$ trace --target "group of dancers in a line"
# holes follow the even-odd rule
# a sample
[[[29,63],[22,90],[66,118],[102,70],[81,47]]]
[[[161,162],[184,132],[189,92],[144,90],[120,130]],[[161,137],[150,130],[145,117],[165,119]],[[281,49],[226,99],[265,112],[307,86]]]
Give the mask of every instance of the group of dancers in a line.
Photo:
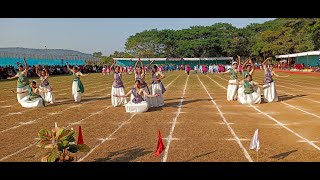
[[[125,106],[126,112],[145,112],[151,107],[160,107],[164,106],[164,101],[163,94],[166,90],[161,80],[166,77],[158,70],[157,64],[152,67],[152,80],[149,92],[148,85],[145,80],[145,76],[146,74],[143,62],[139,59],[134,66],[135,78],[134,85],[126,95],[125,93],[122,78],[121,66],[117,65],[116,61],[112,64],[110,68],[114,68],[114,80],[111,91],[111,98],[112,106],[116,107],[119,106]],[[40,79],[40,86],[38,86],[36,81],[29,82],[29,80],[27,76],[28,66],[24,58],[24,66],[20,65],[18,73],[13,77],[9,77],[8,79],[18,78],[17,85],[17,91],[12,91],[17,94],[17,98],[22,107],[29,108],[44,107],[46,103],[54,103],[55,99],[52,93],[52,89],[48,81],[49,75],[48,71],[42,66],[41,74],[39,71],[39,66],[36,64],[36,72]],[[80,102],[82,94],[84,93],[84,86],[81,81],[80,77],[90,75],[88,74],[82,74],[77,66],[75,66],[71,69],[67,60],[66,63],[68,70],[72,72],[72,77],[73,81],[72,86],[72,94],[75,102]],[[148,69],[150,69],[151,64],[155,61],[153,61],[148,64]],[[126,98],[131,94],[129,103]],[[140,67],[137,66],[140,61]]]
[[[290,76],[281,76],[277,74],[273,71],[273,65],[269,63],[270,57],[265,60],[262,64],[264,69],[265,78],[262,84],[255,81],[253,81],[254,65],[251,59],[246,60],[246,62],[242,65],[243,73],[242,71],[243,76],[243,80],[241,81],[238,80],[238,75],[239,71],[238,71],[240,64],[240,56],[238,56],[237,61],[232,62],[232,68],[221,74],[230,73],[230,77],[228,82],[227,95],[227,100],[229,101],[238,100],[242,104],[261,104],[261,98],[260,89],[258,85],[262,85],[263,89],[263,98],[265,102],[274,102],[278,101],[278,97],[274,81],[272,77],[273,75],[279,77],[288,77]]]

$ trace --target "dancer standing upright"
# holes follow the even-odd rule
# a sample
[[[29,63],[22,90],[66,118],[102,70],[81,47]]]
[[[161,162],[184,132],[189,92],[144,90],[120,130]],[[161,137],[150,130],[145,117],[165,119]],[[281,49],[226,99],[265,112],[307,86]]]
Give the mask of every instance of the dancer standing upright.
[[[278,98],[276,88],[274,81],[272,77],[274,75],[278,77],[289,77],[289,75],[287,76],[281,76],[277,74],[273,71],[273,66],[271,63],[268,68],[267,64],[271,58],[272,57],[268,57],[262,64],[264,69],[265,75],[264,83],[263,87],[264,101],[267,102],[274,102],[278,101]]]
[[[75,102],[80,102],[81,100],[82,93],[84,93],[84,87],[80,79],[80,77],[90,75],[88,74],[82,74],[77,66],[75,66],[71,69],[69,65],[67,60],[66,59],[66,63],[68,70],[72,72],[73,73],[72,77],[73,75],[72,93],[72,94],[74,98]]]
[[[114,81],[112,86],[111,95],[111,100],[113,107],[122,106],[127,103],[126,99],[123,97],[121,96],[125,95],[124,86],[122,80],[122,73],[121,66],[116,66],[115,67],[116,63],[115,59],[114,62],[111,66],[110,69],[114,67],[115,66],[114,70],[114,75],[113,73]]]
[[[157,93],[158,94],[160,95],[156,97],[151,99],[150,100],[151,107],[160,107],[164,106],[164,101],[163,94],[166,90],[161,80],[166,77],[162,74],[162,73],[158,71],[158,69],[157,65],[154,65],[152,69],[152,79],[153,79],[151,87],[151,93],[154,97]],[[148,69],[149,69],[151,65],[155,60],[154,60],[148,65]]]
[[[224,72],[220,73],[223,74],[231,73],[230,78],[228,82],[227,95],[227,99],[228,101],[237,100],[238,80],[238,75],[237,77],[238,71],[238,70],[240,62],[240,57],[239,55],[237,61],[232,62],[232,67],[228,70]]]
[[[13,77],[9,77],[6,79],[13,79],[18,78],[17,83],[17,99],[20,104],[21,99],[27,96],[29,94],[24,90],[28,90],[29,86],[28,71],[29,68],[25,59],[24,57],[24,67],[21,65],[18,66],[18,70],[19,70],[15,76]]]
[[[52,89],[50,85],[48,80],[49,76],[48,68],[47,70],[43,65],[42,67],[41,74],[39,71],[39,67],[40,66],[36,65],[36,74],[39,76],[40,80],[40,84],[39,89],[47,92],[41,92],[40,94],[43,99],[47,102],[54,103],[55,99],[52,93]]]

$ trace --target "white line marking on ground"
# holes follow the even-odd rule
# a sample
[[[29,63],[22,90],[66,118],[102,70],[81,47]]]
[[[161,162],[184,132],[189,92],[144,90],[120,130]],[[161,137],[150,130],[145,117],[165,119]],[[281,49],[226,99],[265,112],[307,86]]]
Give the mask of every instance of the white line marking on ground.
[[[117,138],[97,138],[98,141],[104,141],[113,140]]]
[[[238,140],[233,138],[231,139],[227,139],[225,140],[232,141],[236,141]],[[238,139],[241,141],[250,141],[250,139]]]
[[[170,139],[170,141],[175,140],[180,140],[180,138],[163,138],[161,139],[169,141]]]
[[[15,152],[15,153],[8,155],[0,159],[0,161],[2,161],[11,157],[12,156],[13,156],[29,148],[35,145],[37,143],[32,143],[34,144],[31,144],[28,146]]]
[[[14,129],[15,129],[22,126],[26,125],[28,124],[21,124],[14,126],[1,131],[0,132],[1,133]],[[50,114],[43,116],[37,119],[33,120],[34,122],[48,117],[53,115],[55,114]],[[72,106],[70,107],[65,109],[57,112],[54,113],[56,114],[61,114],[63,112],[73,108]],[[84,104],[89,103],[97,100],[91,100],[89,101],[88,101],[82,104]],[[102,97],[98,98],[96,99],[102,99],[100,98]]]
[[[290,107],[298,110],[305,113],[313,116],[317,118],[320,118],[320,116],[317,115],[306,111],[301,109],[297,107],[284,102],[280,102]]]
[[[172,122],[173,122],[171,127],[170,132],[167,138],[168,138],[166,147],[164,152],[164,156],[163,157],[162,162],[166,162],[167,160],[168,153],[169,151],[170,145],[172,138],[173,133],[177,120],[177,119],[179,116],[181,111],[183,100],[186,90],[189,77],[188,75],[187,77],[183,91],[183,93],[180,99],[180,102],[178,104],[179,107],[178,108],[176,115],[173,119]]]
[[[296,142],[301,142],[306,143],[306,141],[304,140],[299,140]],[[309,141],[313,143],[315,143],[320,141]]]
[[[236,141],[243,152],[245,156],[249,162],[253,162],[253,161],[250,156],[249,154],[242,144],[239,137],[236,134],[229,124],[229,123],[224,116],[222,112],[216,103],[213,99],[212,97],[205,86],[204,85],[200,79],[198,75],[197,74],[198,79],[200,82],[202,86],[207,93],[215,107],[218,111],[220,113],[220,117],[221,117],[223,121],[226,125],[228,129]],[[221,87],[225,89],[222,85]],[[207,77],[211,79],[210,77],[206,76]]]
[[[1,106],[0,108],[8,108],[13,106],[15,105],[10,105],[6,106]]]
[[[128,119],[120,124],[109,136],[103,139],[99,139],[102,141],[95,146],[84,156],[77,161],[77,162],[81,162],[82,161],[90,155],[94,150],[100,146],[105,142],[111,138],[120,128],[121,130],[121,127],[133,118],[136,114],[132,114],[132,116]]]
[[[275,122],[280,126],[290,132],[295,135],[299,138],[303,140],[311,146],[317,149],[318,150],[320,150],[320,147],[319,147],[311,141],[306,138],[305,138],[299,134],[295,132],[289,128],[285,126],[285,125],[269,115],[263,112],[256,107],[250,104],[248,105],[253,108],[257,111],[264,115]],[[220,84],[213,80],[215,83],[220,85]],[[227,88],[222,87],[225,89]],[[209,77],[208,77],[208,78],[212,79]]]

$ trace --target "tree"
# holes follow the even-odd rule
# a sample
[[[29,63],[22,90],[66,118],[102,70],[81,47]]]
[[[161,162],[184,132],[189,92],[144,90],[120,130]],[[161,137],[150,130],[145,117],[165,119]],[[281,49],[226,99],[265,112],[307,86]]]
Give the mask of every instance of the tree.
[[[95,57],[101,57],[102,56],[102,52],[94,52],[93,55]]]

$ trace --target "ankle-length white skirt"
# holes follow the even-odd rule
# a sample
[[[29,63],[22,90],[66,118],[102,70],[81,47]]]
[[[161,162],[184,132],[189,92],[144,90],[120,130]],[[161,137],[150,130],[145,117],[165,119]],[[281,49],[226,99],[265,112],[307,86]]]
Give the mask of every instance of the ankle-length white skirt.
[[[125,97],[116,97],[113,95],[123,96],[125,95],[124,88],[122,87],[118,88],[114,88],[112,85],[111,96],[112,105],[113,107],[122,106],[127,103],[127,101]]]
[[[40,93],[41,97],[47,102],[54,103],[55,99],[51,91],[52,90],[50,85],[49,85],[42,87],[40,86],[41,91],[42,90],[49,91],[51,92],[44,92]]]
[[[264,101],[267,102],[274,102],[278,101],[278,98],[276,90],[275,84],[274,82],[270,82],[272,83],[264,84],[263,87]]]
[[[151,87],[151,93],[152,95],[159,94],[159,96],[150,98],[148,98],[149,104],[150,102],[150,107],[160,107],[164,106],[164,100],[163,96],[162,91],[161,83],[156,83],[158,84],[152,84]]]
[[[240,88],[241,91],[238,91],[239,95],[238,93],[238,101],[242,104],[260,104],[261,102],[260,88],[257,86],[254,87],[254,92],[250,94],[245,94],[244,91],[244,87]]]
[[[20,104],[21,102],[21,101],[24,97],[28,96],[28,92],[20,94],[17,94],[17,99]],[[29,85],[28,85],[26,86],[25,86],[21,88],[17,88],[17,92],[22,92],[28,89],[29,87]]]
[[[133,113],[139,113],[146,112],[148,109],[148,103],[146,101],[142,101],[142,102],[135,104],[137,103],[132,103],[132,101],[131,101],[125,105],[126,111],[126,112]]]
[[[29,96],[25,96],[27,97],[22,98],[20,102],[21,106],[25,108],[33,108],[44,107],[43,103],[43,99],[42,98],[38,98],[34,100],[30,101],[32,100],[29,100]]]
[[[75,102],[80,102],[81,101],[81,97],[82,93],[81,92],[77,92],[79,91],[78,82],[79,81],[73,81],[72,88],[72,94],[74,98]]]
[[[235,80],[229,80],[229,82],[227,89],[227,99],[228,101],[237,100],[237,95],[238,85],[231,85],[230,83],[236,83],[239,81]]]

